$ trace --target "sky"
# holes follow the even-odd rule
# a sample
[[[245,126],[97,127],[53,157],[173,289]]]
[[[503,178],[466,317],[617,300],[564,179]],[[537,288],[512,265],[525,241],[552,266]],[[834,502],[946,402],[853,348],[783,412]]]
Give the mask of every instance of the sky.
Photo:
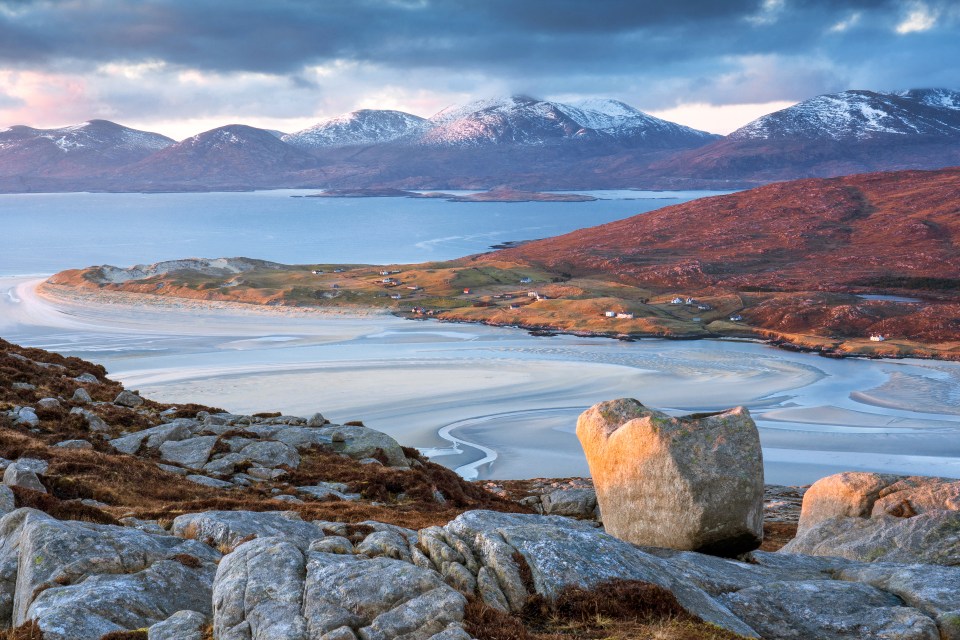
[[[22,124],[50,128],[101,118],[181,139],[224,124],[238,123],[290,132],[306,128],[325,118],[361,108],[396,109],[427,117],[445,108],[479,99],[518,93],[553,100],[612,97],[654,115],[723,135],[755,118],[816,95],[851,89],[888,90],[937,87],[960,88],[960,4],[957,0],[111,0],[0,0],[0,127]]]

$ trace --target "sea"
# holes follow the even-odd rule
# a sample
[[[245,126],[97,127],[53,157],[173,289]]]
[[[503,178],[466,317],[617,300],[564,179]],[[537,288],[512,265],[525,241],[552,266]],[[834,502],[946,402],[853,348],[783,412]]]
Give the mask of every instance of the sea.
[[[0,195],[0,275],[51,274],[66,269],[106,264],[125,266],[189,257],[249,257],[291,264],[349,263],[389,264],[447,260],[490,250],[493,245],[553,236],[721,192],[678,191],[674,192],[630,191],[579,192],[599,198],[589,202],[463,203],[438,199],[394,198],[310,198],[317,190],[276,190],[270,191],[212,193],[81,193]]]

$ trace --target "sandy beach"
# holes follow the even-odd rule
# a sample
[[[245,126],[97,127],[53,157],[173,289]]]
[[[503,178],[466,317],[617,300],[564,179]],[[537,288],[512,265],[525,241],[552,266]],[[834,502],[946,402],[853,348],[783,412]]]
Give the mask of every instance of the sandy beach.
[[[833,360],[737,341],[674,342],[650,339],[632,343],[569,336],[533,337],[523,331],[491,327],[406,321],[389,315],[289,309],[106,294],[79,296],[37,288],[42,278],[0,278],[0,336],[13,342],[50,349],[103,363],[114,378],[152,398],[169,402],[200,402],[239,412],[273,411],[306,416],[318,410],[334,421],[361,420],[396,437],[403,444],[417,446],[468,477],[508,478],[586,475],[587,467],[574,433],[576,415],[597,401],[627,396],[671,412],[705,411],[743,404],[750,408],[761,429],[768,483],[806,483],[841,469],[861,469],[960,477],[960,364],[932,361]]]

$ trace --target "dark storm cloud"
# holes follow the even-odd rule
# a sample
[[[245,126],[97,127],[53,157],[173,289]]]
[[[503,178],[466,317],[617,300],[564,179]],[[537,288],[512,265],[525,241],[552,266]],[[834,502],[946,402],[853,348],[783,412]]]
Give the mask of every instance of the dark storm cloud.
[[[548,91],[583,92],[588,85],[633,77],[652,83],[662,81],[690,96],[716,101],[799,99],[866,78],[889,87],[936,83],[960,86],[956,65],[931,64],[932,60],[960,59],[956,4],[948,0],[931,2],[851,0],[685,0],[666,1],[582,0],[270,0],[94,0],[0,2],[0,64],[29,69],[52,65],[152,61],[218,73],[244,71],[286,75],[305,89],[312,80],[300,72],[312,65],[349,61],[406,71],[436,70],[440,73],[479,72],[523,89],[525,84]],[[935,16],[936,27],[898,35],[895,29],[914,9]],[[744,69],[742,59],[780,59],[785,73],[778,79],[776,69]]]

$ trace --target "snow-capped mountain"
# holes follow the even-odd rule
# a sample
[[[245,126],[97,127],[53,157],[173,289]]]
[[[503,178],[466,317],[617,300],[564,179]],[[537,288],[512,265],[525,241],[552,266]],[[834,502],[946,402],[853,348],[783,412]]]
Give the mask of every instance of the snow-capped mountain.
[[[258,185],[263,184],[263,180],[275,179],[278,174],[299,170],[312,166],[315,162],[312,156],[280,140],[271,131],[238,124],[233,124],[216,128],[185,139],[158,152],[124,171],[122,175],[194,182],[209,180],[217,184],[229,183]]]
[[[466,147],[508,144],[530,146],[579,141],[592,141],[625,144],[643,143],[654,148],[674,146],[687,147],[703,144],[720,137],[655,118],[616,100],[592,100],[574,104],[545,101],[525,96],[513,96],[475,102],[461,107],[444,110],[429,119],[427,130],[420,136],[418,143],[429,146]]]
[[[309,128],[282,136],[282,141],[302,149],[312,149],[381,144],[419,133],[423,130],[426,119],[400,111],[363,109],[327,119]]]
[[[960,164],[960,92],[946,89],[913,89],[894,92],[850,91],[818,96],[755,120],[721,140],[691,151],[679,153],[650,167],[660,175],[678,177],[690,180],[716,180],[745,185],[808,177],[828,177],[860,173],[906,169],[935,169]]]
[[[172,139],[159,134],[133,129],[105,120],[92,120],[82,124],[54,129],[40,129],[24,126],[15,126],[0,131],[0,175],[10,175],[30,170],[46,174],[73,174],[95,172],[108,168],[135,162],[174,143]]]
[[[729,135],[732,140],[800,139],[827,139],[841,141],[867,140],[888,136],[960,136],[960,92],[938,89],[885,93],[857,90],[818,96],[777,112],[761,117]]]

